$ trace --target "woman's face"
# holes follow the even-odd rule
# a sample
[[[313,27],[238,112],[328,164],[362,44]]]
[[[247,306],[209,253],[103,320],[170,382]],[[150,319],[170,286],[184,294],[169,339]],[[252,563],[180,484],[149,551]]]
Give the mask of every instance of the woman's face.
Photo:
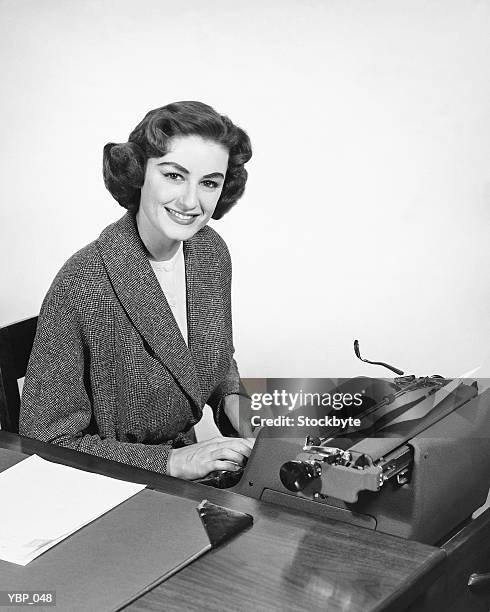
[[[141,190],[140,206],[136,215],[139,233],[150,254],[156,259],[164,259],[172,255],[181,241],[187,240],[208,223],[215,209],[222,190],[228,163],[228,151],[221,144],[195,136],[184,136],[171,138],[169,150],[163,157],[147,159],[144,183]]]

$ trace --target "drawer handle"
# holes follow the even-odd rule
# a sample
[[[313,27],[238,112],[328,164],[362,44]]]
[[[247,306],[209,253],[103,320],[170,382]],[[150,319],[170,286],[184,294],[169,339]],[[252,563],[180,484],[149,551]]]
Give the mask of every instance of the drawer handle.
[[[490,594],[490,573],[474,573],[469,576],[468,583],[468,587],[470,591],[476,595]]]

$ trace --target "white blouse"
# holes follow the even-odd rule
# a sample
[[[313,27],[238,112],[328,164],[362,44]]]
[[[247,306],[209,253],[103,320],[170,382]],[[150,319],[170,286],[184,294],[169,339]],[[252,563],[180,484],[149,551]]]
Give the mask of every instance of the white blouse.
[[[170,260],[164,261],[149,261],[170,307],[179,328],[186,343],[188,343],[187,322],[186,295],[186,289],[185,266],[183,251],[183,243],[181,243],[177,252]]]

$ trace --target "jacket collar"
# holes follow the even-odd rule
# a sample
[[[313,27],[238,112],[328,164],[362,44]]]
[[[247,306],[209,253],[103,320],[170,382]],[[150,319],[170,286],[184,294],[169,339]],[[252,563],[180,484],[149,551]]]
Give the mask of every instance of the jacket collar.
[[[193,356],[198,357],[198,343],[201,352],[205,347],[198,341],[202,331],[215,315],[212,308],[205,313],[203,321],[199,313],[201,278],[213,274],[199,260],[197,245],[197,235],[184,243],[184,254],[186,269],[188,332],[189,349],[184,340],[161,288],[148,260],[145,248],[138,233],[134,215],[128,212],[120,220],[106,228],[96,242],[98,248],[114,290],[128,316],[156,357],[166,365],[182,388],[197,404],[201,407],[201,391]]]

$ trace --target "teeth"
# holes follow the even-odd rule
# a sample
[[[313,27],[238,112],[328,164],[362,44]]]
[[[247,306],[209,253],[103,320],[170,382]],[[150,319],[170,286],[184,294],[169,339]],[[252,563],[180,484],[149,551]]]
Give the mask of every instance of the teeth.
[[[183,220],[188,220],[194,217],[192,216],[194,215],[189,215],[178,212],[171,209],[167,209],[170,213]]]

